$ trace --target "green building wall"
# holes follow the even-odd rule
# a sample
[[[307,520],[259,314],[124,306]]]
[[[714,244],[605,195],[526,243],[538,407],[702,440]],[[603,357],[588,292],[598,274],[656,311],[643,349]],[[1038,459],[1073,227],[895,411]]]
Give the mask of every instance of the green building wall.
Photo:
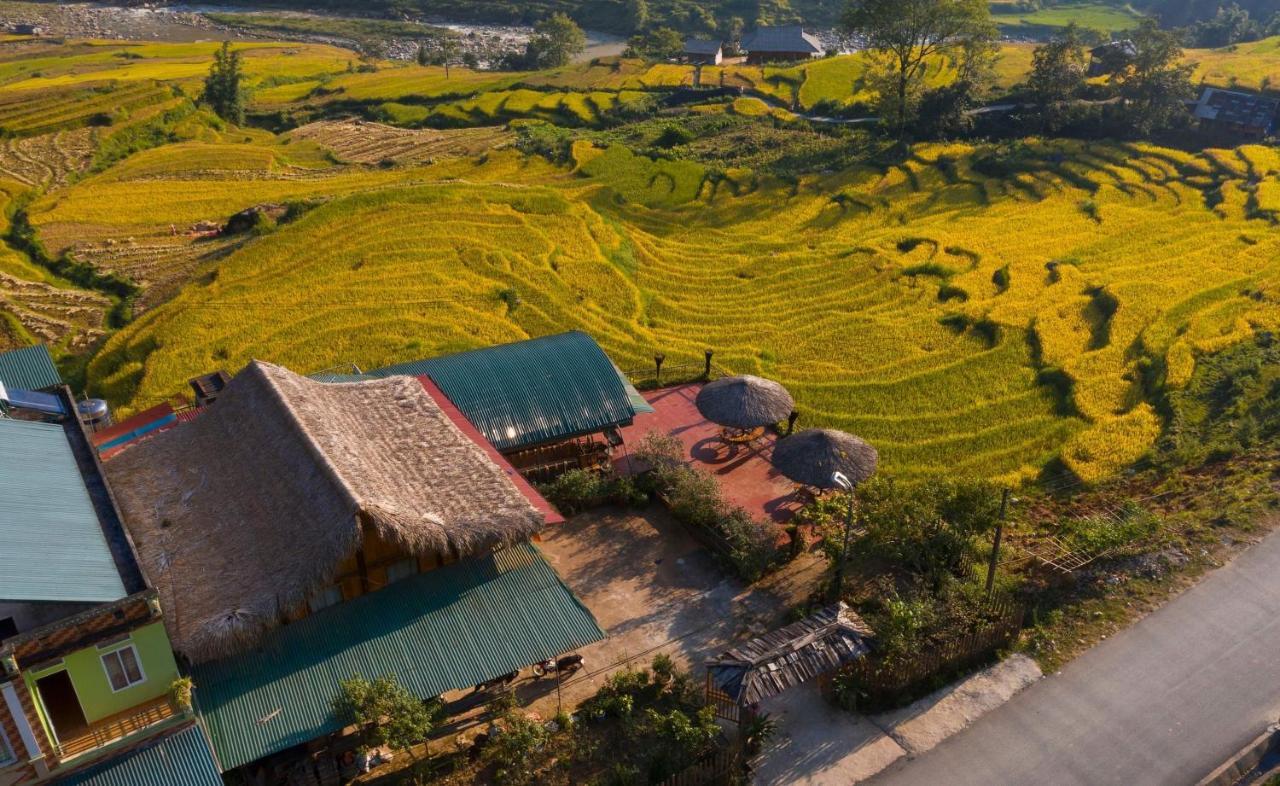
[[[172,683],[179,675],[173,652],[162,622],[156,622],[131,632],[129,639],[137,651],[145,681],[114,693],[101,659],[103,653],[124,645],[124,640],[104,649],[92,646],[67,655],[61,664],[38,672],[29,672],[25,675],[28,686],[34,695],[37,691],[35,683],[40,678],[63,670],[67,672],[88,722],[92,723],[164,695],[168,692]],[[40,706],[41,720],[48,732],[50,725]]]

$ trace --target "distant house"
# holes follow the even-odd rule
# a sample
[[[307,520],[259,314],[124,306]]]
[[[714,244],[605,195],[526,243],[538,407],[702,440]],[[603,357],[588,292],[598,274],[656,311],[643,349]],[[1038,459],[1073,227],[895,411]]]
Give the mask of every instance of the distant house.
[[[824,51],[818,39],[805,31],[799,24],[790,26],[761,27],[744,35],[741,42],[741,48],[747,52],[747,63],[758,64],[766,62],[803,60],[822,56]]]
[[[631,424],[636,414],[653,411],[597,343],[587,333],[572,331],[564,333],[399,364],[358,375],[318,375],[323,381],[342,381],[403,375],[428,377],[504,457],[531,479],[543,482],[570,468],[608,462],[610,451],[620,443],[618,429]]]
[[[428,379],[400,375],[360,382],[323,383],[256,360],[239,373],[198,416],[133,442],[104,463],[143,565],[161,595],[170,637],[199,686],[200,708],[222,767],[274,770],[296,745],[318,739],[313,751],[320,757],[326,738],[341,731],[330,709],[342,680],[352,676],[354,663],[366,678],[392,675],[422,699],[465,688],[602,639],[597,623],[527,540],[558,516]]]
[[[34,24],[24,23],[18,23],[11,26],[12,33],[17,35],[36,36],[41,36],[45,33],[43,27]]]
[[[683,58],[687,63],[706,65],[717,65],[721,63],[723,58],[723,51],[722,42],[718,40],[687,38],[684,43]]]
[[[137,776],[129,783],[166,782],[178,771],[192,786],[215,786],[222,783],[213,756],[189,709],[171,701],[171,687],[179,674],[156,593],[147,588],[115,506],[78,420],[69,390],[64,387],[46,395],[60,401],[61,417],[42,404],[33,411],[14,405],[0,422],[0,629],[0,783],[13,784],[55,779],[60,783],[100,786],[91,769],[124,767]],[[140,749],[182,733],[190,737],[183,762],[134,759]]]
[[[1195,105],[1193,113],[1202,131],[1221,136],[1255,140],[1264,138],[1274,132],[1280,101],[1253,94],[1206,87]]]
[[[1088,77],[1092,78],[1116,71],[1131,62],[1138,52],[1133,40],[1125,39],[1105,43],[1090,50],[1090,62],[1087,73]]]

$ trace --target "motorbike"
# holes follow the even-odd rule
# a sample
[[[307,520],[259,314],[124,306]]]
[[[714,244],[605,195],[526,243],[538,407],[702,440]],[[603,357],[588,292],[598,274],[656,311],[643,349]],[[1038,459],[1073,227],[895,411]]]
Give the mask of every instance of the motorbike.
[[[569,675],[583,668],[585,664],[585,658],[580,654],[575,653],[563,656],[556,659],[550,659],[533,665],[532,670],[535,678],[541,678],[555,674]]]

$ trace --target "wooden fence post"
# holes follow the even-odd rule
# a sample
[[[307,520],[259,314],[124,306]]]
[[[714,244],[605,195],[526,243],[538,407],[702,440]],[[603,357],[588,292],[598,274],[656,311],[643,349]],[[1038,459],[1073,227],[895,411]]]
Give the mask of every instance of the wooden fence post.
[[[986,593],[989,599],[993,593],[995,574],[998,563],[998,558],[1009,499],[1009,488],[1002,489],[1000,508],[996,526],[986,583]]]
[[[713,350],[709,349],[704,350],[705,361],[703,377],[704,381],[710,380],[712,365]]]

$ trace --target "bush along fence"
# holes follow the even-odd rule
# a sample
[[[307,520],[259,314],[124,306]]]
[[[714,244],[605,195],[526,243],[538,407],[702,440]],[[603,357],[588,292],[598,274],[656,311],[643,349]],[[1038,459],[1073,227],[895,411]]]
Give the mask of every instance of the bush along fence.
[[[995,659],[1000,651],[1009,649],[1016,641],[1024,621],[1025,608],[1009,600],[997,599],[988,608],[987,615],[992,621],[960,638],[949,640],[936,648],[892,656],[874,653],[843,668],[832,679],[830,685],[836,703],[848,709],[862,711],[881,711],[903,706],[943,686],[955,678]]]
[[[665,504],[676,519],[682,523],[715,555],[727,564],[743,581],[752,582],[795,555],[795,549],[778,548],[784,539],[783,530],[776,522],[756,518],[743,508],[730,505],[724,498],[717,480],[709,473],[685,464],[683,460],[683,449],[678,439],[672,436],[655,433],[645,436],[633,455],[650,469],[641,479],[641,485]]]

